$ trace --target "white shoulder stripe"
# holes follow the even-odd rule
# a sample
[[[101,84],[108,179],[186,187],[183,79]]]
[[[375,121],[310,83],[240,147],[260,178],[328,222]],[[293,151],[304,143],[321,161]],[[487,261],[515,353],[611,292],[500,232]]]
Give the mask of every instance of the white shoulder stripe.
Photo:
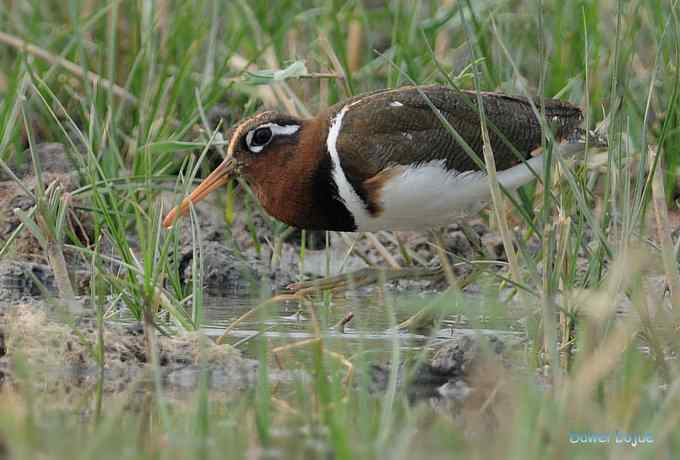
[[[348,180],[342,168],[337,147],[337,140],[342,127],[342,121],[350,106],[351,105],[345,105],[332,120],[327,139],[327,148],[333,164],[333,179],[336,185],[340,198],[354,218],[357,225],[361,222],[367,220],[369,216],[362,199],[358,195]]]

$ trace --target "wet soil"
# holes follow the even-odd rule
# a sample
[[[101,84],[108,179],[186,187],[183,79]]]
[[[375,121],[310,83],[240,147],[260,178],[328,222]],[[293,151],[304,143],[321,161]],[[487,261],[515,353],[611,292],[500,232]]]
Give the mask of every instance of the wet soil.
[[[402,389],[410,400],[414,402],[422,400],[441,399],[464,402],[475,392],[484,390],[479,384],[482,376],[481,369],[498,368],[493,374],[497,376],[510,365],[505,352],[506,344],[496,336],[469,336],[465,335],[450,340],[438,345],[433,353],[424,359],[414,362],[404,361],[399,364],[396,381],[397,387]],[[382,392],[387,390],[391,369],[389,363],[370,365],[370,387],[373,391]]]
[[[58,143],[37,144],[33,150],[40,164],[40,180],[36,179],[30,159],[30,152],[23,152],[24,162],[17,158],[12,159],[8,165],[21,185],[5,171],[0,171],[0,247],[4,246],[14,236],[13,242],[8,247],[7,255],[14,259],[24,261],[45,262],[43,249],[36,238],[30,231],[26,230],[13,235],[21,222],[15,210],[27,212],[35,205],[34,198],[26,192],[30,191],[33,196],[39,188],[43,189],[54,183],[59,185],[65,194],[71,192],[79,186],[79,179],[68,157],[65,147]],[[88,219],[87,214],[75,211],[79,201],[75,199],[67,216],[68,222],[75,230],[85,238],[85,223]]]
[[[57,320],[46,313],[51,307],[41,302],[15,305],[0,318],[4,353],[0,360],[0,380],[12,388],[24,383],[16,370],[19,363],[31,370],[31,382],[47,392],[94,391],[101,371],[103,373],[104,393],[119,393],[153,378],[149,371],[150,358],[147,354],[142,326],[106,323],[103,332],[103,364],[97,361],[98,334],[95,320],[80,317],[77,325],[71,326]],[[169,336],[157,335],[158,359],[162,384],[169,389],[191,390],[197,387],[201,375],[207,372],[209,388],[226,392],[248,389],[256,380],[258,362],[243,358],[238,351],[227,345],[218,345],[201,333],[186,333]]]
[[[43,392],[75,396],[94,392],[101,381],[103,394],[117,394],[154,386],[154,381],[141,324],[105,323],[103,330],[103,362],[98,360],[98,332],[96,322],[87,316],[79,318],[76,325],[69,325],[54,318],[56,306],[37,301],[5,309],[0,315],[0,391],[7,389],[21,390],[27,384]],[[397,389],[404,392],[412,403],[426,401],[452,414],[487,400],[492,391],[497,391],[509,365],[503,341],[494,336],[475,336],[462,336],[447,341],[418,361],[406,360],[398,365]],[[216,394],[228,395],[252,388],[258,380],[259,361],[246,358],[237,350],[228,345],[219,345],[200,332],[168,336],[156,334],[161,385],[168,391],[185,395],[205,381],[210,391]],[[369,390],[380,395],[388,389],[390,364],[372,364],[368,371]],[[304,371],[273,368],[267,370],[270,383],[278,384],[309,379]],[[24,369],[30,369],[30,381],[24,378]]]

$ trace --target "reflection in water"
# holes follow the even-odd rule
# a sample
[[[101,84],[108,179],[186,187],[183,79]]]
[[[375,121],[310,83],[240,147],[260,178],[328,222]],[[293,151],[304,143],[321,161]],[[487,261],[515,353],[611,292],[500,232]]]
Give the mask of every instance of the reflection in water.
[[[434,299],[443,299],[439,294],[413,294],[400,292],[397,296],[379,296],[376,289],[328,299],[320,298],[314,301],[313,306],[326,347],[350,356],[356,353],[374,353],[388,358],[396,339],[402,351],[416,350],[460,335],[481,333],[502,336],[516,336],[517,321],[508,318],[497,319],[488,324],[477,320],[469,320],[477,311],[481,311],[481,298],[474,297],[465,298],[465,319],[461,319],[461,308],[456,308],[457,302],[444,300],[443,308],[448,309],[440,329],[429,336],[427,331],[395,331],[394,325],[406,320]],[[314,334],[308,305],[301,305],[298,301],[267,305],[259,314],[255,314],[242,322],[230,332],[226,342],[237,346],[247,355],[254,356],[254,337],[265,337],[270,348],[313,338]],[[253,297],[234,295],[227,297],[214,297],[206,299],[204,311],[204,333],[219,338],[230,323],[253,308],[258,302]],[[344,334],[333,327],[350,312],[354,313],[354,318],[345,328]],[[394,318],[390,318],[392,309]]]

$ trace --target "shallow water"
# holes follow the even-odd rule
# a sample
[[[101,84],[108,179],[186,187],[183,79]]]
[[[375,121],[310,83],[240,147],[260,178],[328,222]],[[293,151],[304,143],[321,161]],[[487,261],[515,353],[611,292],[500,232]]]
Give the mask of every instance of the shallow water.
[[[492,320],[471,315],[452,314],[460,309],[450,306],[451,314],[446,315],[437,330],[396,330],[394,326],[406,320],[430,302],[440,297],[439,293],[408,292],[390,293],[381,296],[379,290],[366,290],[330,299],[317,299],[312,307],[319,323],[325,346],[334,351],[342,352],[345,357],[365,352],[388,360],[396,340],[400,349],[407,354],[458,336],[472,334],[494,335],[514,342],[520,340],[522,327],[516,319],[500,317]],[[266,337],[269,349],[313,338],[314,332],[309,306],[293,301],[270,305],[242,322],[229,333],[224,342],[237,346],[248,356],[255,357],[255,337]],[[216,338],[221,336],[229,324],[257,305],[257,300],[246,295],[234,295],[208,298],[205,302],[203,331],[208,335]],[[466,312],[475,311],[475,306],[481,302],[478,296],[465,296],[464,300]],[[354,318],[346,325],[343,333],[334,326],[351,312]],[[305,346],[299,349],[304,352]]]

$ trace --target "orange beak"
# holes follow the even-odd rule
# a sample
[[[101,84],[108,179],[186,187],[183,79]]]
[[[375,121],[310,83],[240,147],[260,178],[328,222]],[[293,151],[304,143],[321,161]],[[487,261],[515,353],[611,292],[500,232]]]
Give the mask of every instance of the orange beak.
[[[221,186],[227,183],[232,176],[236,166],[236,162],[231,156],[222,162],[214,171],[197,186],[189,196],[183,199],[181,203],[169,212],[163,221],[163,227],[170,228],[178,217],[185,215],[188,211],[190,206],[199,202],[212,192]]]

